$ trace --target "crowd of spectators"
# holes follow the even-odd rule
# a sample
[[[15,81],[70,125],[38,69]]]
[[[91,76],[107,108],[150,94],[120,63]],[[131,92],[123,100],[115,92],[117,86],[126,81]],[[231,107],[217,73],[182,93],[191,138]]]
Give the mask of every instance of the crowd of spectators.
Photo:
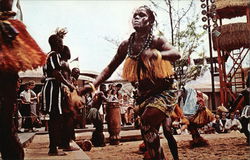
[[[35,86],[35,81],[30,81],[28,82],[27,82],[22,85],[22,89],[20,89],[20,85],[17,89],[17,94],[18,98],[16,103],[15,106],[15,111],[13,116],[15,121],[14,120],[17,129],[19,133],[24,132],[34,132],[39,131],[35,128],[40,128],[42,125],[42,123],[40,119],[39,105],[39,101],[38,96],[40,95],[33,91],[33,90]],[[23,127],[23,131],[22,129]]]
[[[240,132],[242,128],[242,127],[241,123],[239,119],[239,112],[238,110],[234,113],[224,112],[220,112],[215,114],[215,120],[209,123],[203,127],[199,129],[199,132],[202,134],[218,134],[223,133]],[[180,132],[180,129],[182,125],[182,123],[177,121],[173,121],[172,127],[173,129],[173,134],[189,134],[187,130]]]
[[[19,133],[22,132],[35,132],[38,130],[35,128],[39,128],[44,125],[46,126],[42,120],[47,120],[40,112],[40,92],[36,94],[33,90],[35,86],[35,81],[30,81],[22,85],[22,89],[18,88],[17,91],[18,97],[17,103],[15,109],[15,113],[14,115],[16,128],[17,128]],[[104,88],[104,94],[109,101],[115,101],[119,102],[121,117],[121,126],[134,125],[136,118],[134,114],[133,107],[134,107],[133,94],[127,91],[123,88],[122,84],[118,83],[119,84],[114,83],[112,84],[103,84]],[[207,134],[214,133],[218,134],[221,133],[228,133],[241,130],[242,126],[239,120],[240,114],[239,109],[234,113],[230,113],[226,111],[218,111],[215,115],[215,120],[206,125],[199,130],[199,132]],[[174,135],[183,134],[189,134],[188,129],[179,131],[183,125],[182,121],[174,120],[172,123],[172,131]],[[104,124],[105,122],[106,109],[106,105],[104,102],[99,110],[100,113],[103,118]],[[86,121],[85,118],[87,117],[82,117],[82,121]],[[89,113],[85,113],[86,116]],[[84,126],[81,127],[84,128]]]

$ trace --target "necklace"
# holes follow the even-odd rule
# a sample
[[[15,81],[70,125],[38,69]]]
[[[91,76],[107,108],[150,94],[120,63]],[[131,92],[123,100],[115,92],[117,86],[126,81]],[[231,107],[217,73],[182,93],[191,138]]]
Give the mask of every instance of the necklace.
[[[135,38],[135,34],[137,33],[133,32],[131,35],[129,39],[129,43],[127,51],[128,56],[133,59],[136,60],[140,59],[139,58],[139,57],[143,51],[149,48],[152,42],[153,38],[152,31],[147,35],[147,37],[144,43],[142,48],[141,49],[137,54],[132,54],[134,53],[132,48]]]

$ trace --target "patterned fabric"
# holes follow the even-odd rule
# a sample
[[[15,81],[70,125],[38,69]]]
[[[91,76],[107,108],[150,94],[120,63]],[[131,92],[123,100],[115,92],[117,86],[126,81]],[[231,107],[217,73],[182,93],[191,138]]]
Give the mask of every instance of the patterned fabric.
[[[62,108],[61,104],[63,96],[62,93],[63,93],[61,89],[62,87],[62,83],[57,81],[52,75],[53,70],[57,70],[59,71],[61,70],[61,66],[59,54],[57,54],[57,53],[53,51],[49,53],[46,64],[44,67],[44,73],[46,77],[46,81],[42,90],[42,100],[43,98],[42,105],[42,110],[47,113],[50,112],[58,113],[62,114]]]
[[[43,98],[42,105],[42,109],[45,113],[49,113],[50,112],[62,114],[62,108],[61,104],[63,96],[62,93],[61,87],[61,83],[56,80],[47,80],[42,90],[42,100]]]
[[[160,110],[164,113],[165,113],[167,117],[170,117],[173,110],[178,101],[177,94],[177,90],[166,90],[156,95],[152,96],[146,100],[141,104],[139,106],[139,114],[142,114],[146,107],[152,107],[156,108]]]

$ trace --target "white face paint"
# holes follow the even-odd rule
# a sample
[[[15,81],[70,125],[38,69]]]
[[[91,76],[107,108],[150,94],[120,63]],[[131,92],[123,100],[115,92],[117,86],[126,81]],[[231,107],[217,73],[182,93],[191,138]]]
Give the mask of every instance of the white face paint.
[[[134,28],[134,29],[138,29],[148,27],[150,23],[149,19],[149,15],[147,13],[145,8],[140,8],[136,10],[133,16],[132,23],[132,24]]]

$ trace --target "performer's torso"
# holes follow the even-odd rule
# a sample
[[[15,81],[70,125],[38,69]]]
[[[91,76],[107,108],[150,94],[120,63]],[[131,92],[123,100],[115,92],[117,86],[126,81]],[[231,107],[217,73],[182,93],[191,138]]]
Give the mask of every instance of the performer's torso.
[[[55,52],[56,51],[51,51],[48,55],[46,63],[44,66],[43,70],[46,77],[53,77],[53,73],[52,75],[53,70],[59,70],[59,71],[61,70],[61,66],[60,55]]]

